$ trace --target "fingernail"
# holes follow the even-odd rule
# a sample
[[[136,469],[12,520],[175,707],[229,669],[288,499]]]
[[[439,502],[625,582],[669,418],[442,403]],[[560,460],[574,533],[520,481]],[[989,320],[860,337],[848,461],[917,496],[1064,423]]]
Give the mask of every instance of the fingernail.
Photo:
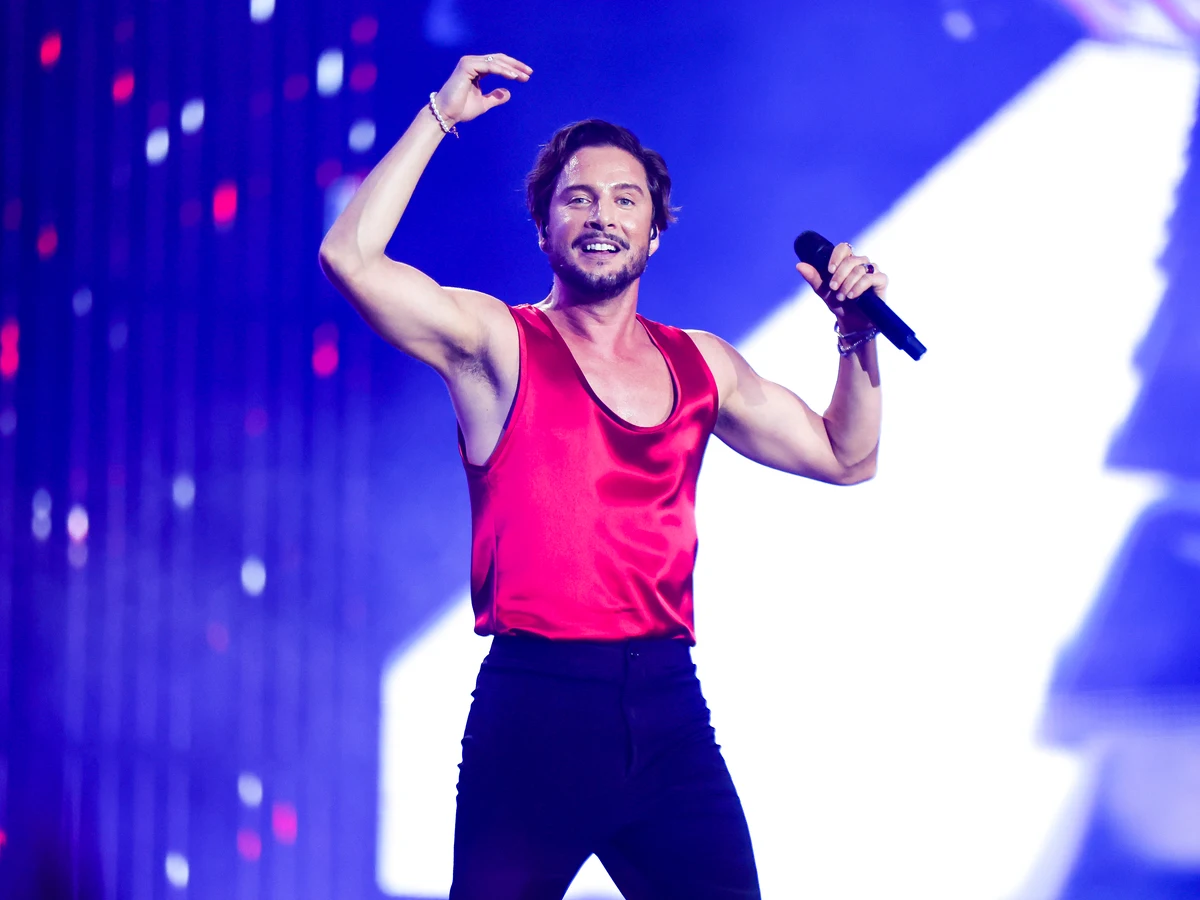
[[[839,285],[840,284],[836,281],[832,281],[830,284],[830,289],[834,290],[836,291]]]
[[[836,296],[838,301],[844,301],[845,297],[844,296],[840,291]]]

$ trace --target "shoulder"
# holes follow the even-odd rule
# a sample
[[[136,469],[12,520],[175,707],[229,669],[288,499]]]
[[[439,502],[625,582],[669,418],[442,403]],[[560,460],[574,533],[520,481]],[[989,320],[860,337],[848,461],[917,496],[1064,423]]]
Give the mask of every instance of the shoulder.
[[[711,372],[716,383],[721,403],[736,389],[740,369],[745,365],[745,361],[733,346],[718,336],[706,331],[694,329],[683,329],[684,333],[690,338],[697,348]]]

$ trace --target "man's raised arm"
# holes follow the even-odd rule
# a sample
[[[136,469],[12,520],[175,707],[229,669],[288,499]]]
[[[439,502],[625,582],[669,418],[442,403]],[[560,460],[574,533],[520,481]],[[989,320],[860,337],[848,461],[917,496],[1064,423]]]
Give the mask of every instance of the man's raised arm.
[[[384,252],[433,153],[447,133],[429,106],[422,109],[398,142],[374,168],[324,238],[320,250],[320,265],[328,278],[380,335],[398,348],[447,376],[456,361],[483,355],[496,325],[509,323],[508,312],[499,300],[478,292],[443,287],[419,270],[388,258]],[[479,84],[482,77],[491,73],[522,82],[528,79],[533,69],[505,54],[463,57],[434,100],[446,129],[471,120],[510,99],[505,87],[482,93]]]

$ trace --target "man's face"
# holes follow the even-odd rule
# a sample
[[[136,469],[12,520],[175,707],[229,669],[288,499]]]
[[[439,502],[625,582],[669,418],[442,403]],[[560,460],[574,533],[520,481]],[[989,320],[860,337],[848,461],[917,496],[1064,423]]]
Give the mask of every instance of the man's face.
[[[578,293],[601,299],[613,296],[640,277],[658,245],[658,237],[650,238],[654,211],[643,165],[628,152],[612,146],[583,147],[571,157],[560,173],[550,200],[546,225],[547,233],[541,243],[558,278]]]

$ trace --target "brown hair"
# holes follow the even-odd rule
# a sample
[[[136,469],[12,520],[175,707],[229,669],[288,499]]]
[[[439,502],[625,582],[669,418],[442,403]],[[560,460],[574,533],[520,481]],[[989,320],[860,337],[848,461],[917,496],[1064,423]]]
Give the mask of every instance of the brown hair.
[[[526,198],[528,209],[539,231],[544,229],[555,184],[563,168],[578,149],[590,146],[613,146],[628,152],[642,163],[653,202],[653,223],[661,234],[677,219],[674,214],[677,208],[670,206],[671,181],[664,158],[656,151],[644,147],[633,133],[624,127],[598,119],[587,119],[561,127],[540,149],[533,167],[526,178]]]

